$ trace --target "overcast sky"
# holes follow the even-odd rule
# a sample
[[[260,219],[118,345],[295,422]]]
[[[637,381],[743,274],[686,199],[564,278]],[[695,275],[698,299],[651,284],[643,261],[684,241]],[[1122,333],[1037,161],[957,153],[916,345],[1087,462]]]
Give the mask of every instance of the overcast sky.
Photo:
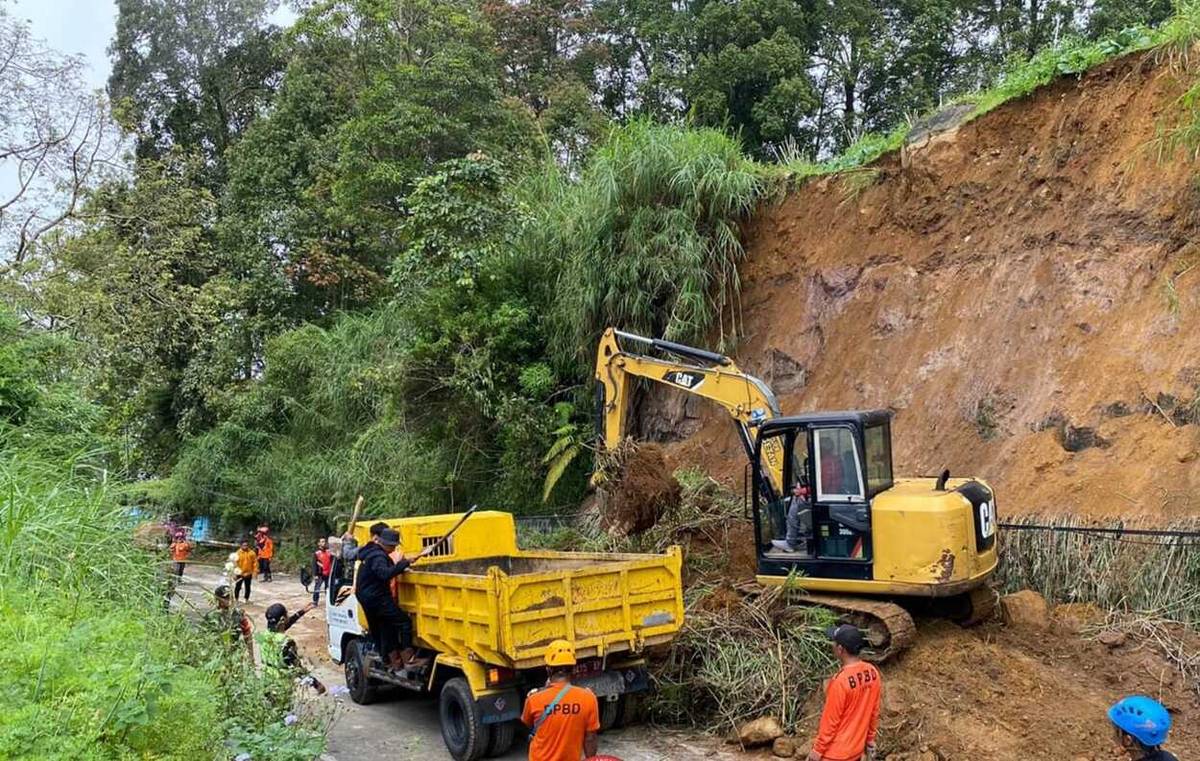
[[[115,30],[116,6],[114,0],[8,0],[7,4],[12,16],[29,20],[33,36],[46,40],[51,47],[65,53],[83,55],[90,67],[89,82],[99,88],[105,85],[110,69],[106,50]],[[296,15],[283,3],[271,16],[271,20],[282,26],[288,26]]]
[[[9,0],[8,7],[12,16],[29,20],[33,36],[46,40],[49,46],[65,53],[83,55],[90,66],[89,81],[95,87],[103,87],[110,69],[106,49],[115,29],[116,3],[108,0]]]

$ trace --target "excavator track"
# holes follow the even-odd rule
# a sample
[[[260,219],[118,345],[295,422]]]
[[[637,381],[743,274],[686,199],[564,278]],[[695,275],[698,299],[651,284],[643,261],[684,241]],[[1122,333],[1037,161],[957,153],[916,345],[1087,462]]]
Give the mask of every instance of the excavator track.
[[[913,618],[903,607],[894,603],[861,597],[825,594],[813,594],[794,592],[787,597],[788,603],[824,607],[834,612],[839,622],[855,625],[863,631],[869,646],[860,654],[864,660],[880,664],[913,645],[916,639],[917,631]],[[766,589],[755,582],[737,585],[737,589],[744,595],[754,597]]]
[[[865,660],[875,663],[881,663],[910,647],[915,641],[917,634],[916,626],[910,614],[902,607],[894,603],[850,596],[818,594],[801,594],[789,598],[795,602],[808,605],[818,605],[829,609],[837,614],[839,622],[852,624],[863,630],[868,646],[860,655]]]

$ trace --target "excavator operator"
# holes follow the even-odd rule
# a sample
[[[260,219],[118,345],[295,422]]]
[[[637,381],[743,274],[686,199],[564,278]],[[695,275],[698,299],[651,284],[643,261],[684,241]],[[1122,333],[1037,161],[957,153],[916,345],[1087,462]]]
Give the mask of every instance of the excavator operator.
[[[792,472],[796,480],[792,488],[787,510],[785,538],[773,540],[772,544],[775,549],[789,553],[801,553],[811,557],[814,553],[811,544],[813,537],[813,528],[811,491],[808,481],[808,438],[807,433],[794,442],[792,460]]]

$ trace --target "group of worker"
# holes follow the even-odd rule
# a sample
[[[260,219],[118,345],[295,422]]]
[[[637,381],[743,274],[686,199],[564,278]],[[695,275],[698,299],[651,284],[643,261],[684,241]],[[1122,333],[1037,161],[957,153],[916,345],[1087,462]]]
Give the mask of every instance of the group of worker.
[[[301,684],[315,689],[319,695],[326,691],[325,686],[305,669],[300,659],[297,646],[294,640],[284,634],[302,617],[317,606],[310,603],[290,616],[284,604],[274,603],[265,610],[266,630],[255,633],[248,615],[236,603],[236,595],[227,584],[221,584],[214,589],[215,608],[206,615],[204,623],[207,628],[220,634],[233,646],[244,647],[250,662],[254,662],[254,642],[258,643],[264,670],[288,678],[293,678]]]
[[[883,684],[878,668],[860,657],[866,642],[860,629],[845,623],[826,631],[840,669],[825,685],[825,703],[807,761],[855,761],[874,758]],[[591,690],[571,684],[576,661],[573,645],[563,639],[551,643],[546,653],[547,683],[526,696],[521,721],[529,728],[529,761],[573,761],[597,755],[599,724],[599,703]],[[398,607],[391,582],[434,548],[428,547],[410,559],[399,549],[400,537],[397,531],[381,521],[370,527],[370,540],[354,553],[359,566],[354,590],[386,666],[399,670],[425,665],[414,646],[411,618]],[[290,617],[282,604],[276,603],[266,610],[267,631],[257,635],[265,667],[290,675],[324,693],[325,688],[303,669],[293,640],[284,633],[318,602],[322,586],[328,585],[332,559],[325,540],[320,539],[312,557],[313,602]],[[1169,713],[1160,703],[1146,696],[1129,696],[1107,710],[1118,744],[1133,761],[1177,761],[1176,757],[1163,749],[1172,722]],[[244,644],[253,661],[252,628],[248,617],[235,603],[244,580],[246,601],[256,566],[268,582],[273,544],[265,525],[256,533],[254,550],[248,540],[242,542],[236,563],[238,581],[232,593],[226,584],[215,589],[217,608],[209,619],[215,627]],[[265,546],[267,554],[265,567],[260,552]],[[178,558],[173,542],[172,557]],[[175,543],[186,541],[180,534]]]

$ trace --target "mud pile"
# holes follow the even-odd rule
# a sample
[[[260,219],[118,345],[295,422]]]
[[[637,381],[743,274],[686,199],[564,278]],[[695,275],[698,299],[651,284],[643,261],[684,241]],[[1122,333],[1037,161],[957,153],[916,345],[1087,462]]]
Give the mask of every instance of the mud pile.
[[[584,508],[595,512],[601,529],[613,536],[625,537],[639,534],[653,527],[666,509],[679,503],[682,488],[672,474],[662,447],[654,444],[642,444],[618,454],[619,462],[607,467],[612,471],[595,493],[590,505]]]
[[[1157,698],[1172,711],[1173,730],[1167,747],[1182,759],[1200,756],[1200,701],[1175,666],[1147,642],[1130,636],[1111,648],[1077,633],[1064,618],[1053,617],[1042,627],[992,625],[965,631],[947,622],[923,622],[917,644],[884,670],[884,705],[881,714],[880,750],[890,759],[993,759],[997,761],[1032,759],[1113,759],[1113,733],[1105,713],[1109,704],[1127,694],[1147,694]]]
[[[746,227],[748,258],[741,270],[746,339],[737,352],[738,362],[774,386],[785,413],[852,408],[892,408],[897,475],[957,474],[984,477],[997,488],[1003,513],[1070,512],[1101,517],[1135,514],[1166,520],[1200,513],[1192,495],[1200,485],[1200,330],[1200,253],[1195,245],[1200,206],[1195,164],[1185,150],[1160,162],[1156,136],[1180,116],[1185,77],[1151,55],[1114,61],[1079,78],[1068,77],[954,130],[934,135],[857,173],[809,182],[758,214]],[[642,434],[675,442],[668,452],[672,465],[698,464],[737,489],[745,461],[729,420],[715,407],[682,402],[671,390],[655,389],[642,408]]]

